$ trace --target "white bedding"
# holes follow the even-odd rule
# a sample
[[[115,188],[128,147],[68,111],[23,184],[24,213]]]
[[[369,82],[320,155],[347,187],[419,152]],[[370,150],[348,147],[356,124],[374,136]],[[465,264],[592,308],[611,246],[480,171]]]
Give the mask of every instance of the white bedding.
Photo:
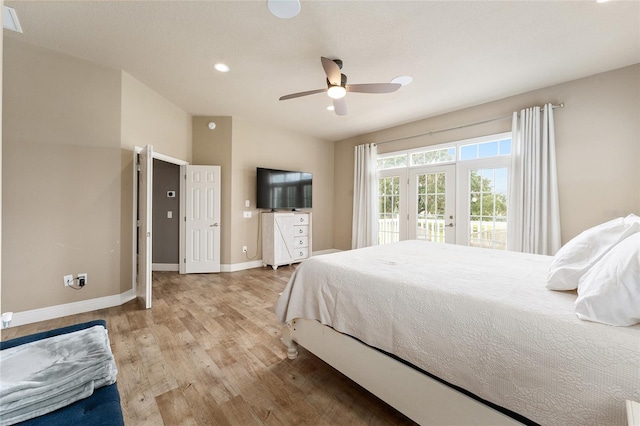
[[[575,292],[556,292],[544,288],[552,257],[413,241],[397,243],[315,257],[305,261],[298,267],[278,301],[276,312],[281,321],[288,322],[296,318],[313,319],[359,339],[372,346],[389,352],[451,383],[544,425],[586,425],[591,424],[626,425],[625,399],[640,401],[640,325],[632,327],[615,327],[578,320],[574,312]]]

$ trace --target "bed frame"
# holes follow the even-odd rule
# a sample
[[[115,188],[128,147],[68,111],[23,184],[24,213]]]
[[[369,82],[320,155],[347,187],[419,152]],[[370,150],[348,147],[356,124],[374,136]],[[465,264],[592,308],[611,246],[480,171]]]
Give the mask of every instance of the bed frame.
[[[438,381],[415,369],[351,337],[338,332],[314,320],[296,319],[283,328],[282,342],[287,346],[287,357],[294,360],[298,354],[298,344],[303,347],[414,421],[422,425],[486,425],[490,426],[511,425],[522,425],[518,421]]]

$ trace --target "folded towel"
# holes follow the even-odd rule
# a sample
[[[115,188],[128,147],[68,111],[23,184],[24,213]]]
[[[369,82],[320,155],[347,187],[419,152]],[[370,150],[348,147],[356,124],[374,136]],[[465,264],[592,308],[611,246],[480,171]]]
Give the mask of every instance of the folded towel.
[[[9,425],[48,413],[91,395],[94,389],[116,382],[117,368],[110,348],[107,330],[101,326],[94,327],[33,342],[0,351],[0,426]]]

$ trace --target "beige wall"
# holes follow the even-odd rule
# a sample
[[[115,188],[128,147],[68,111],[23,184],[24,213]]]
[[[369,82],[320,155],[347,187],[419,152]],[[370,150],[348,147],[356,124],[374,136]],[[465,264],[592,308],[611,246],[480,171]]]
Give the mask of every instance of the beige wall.
[[[226,265],[238,264],[262,259],[258,235],[259,229],[259,212],[256,208],[256,167],[265,167],[308,171],[314,174],[313,212],[314,216],[313,250],[321,250],[333,247],[332,235],[333,217],[333,143],[252,122],[242,117],[228,117],[211,116],[193,118],[193,164],[220,165],[222,173],[222,197],[221,264]],[[216,129],[212,131],[206,126],[211,120],[217,123]],[[252,211],[252,219],[243,218],[243,211]],[[242,245],[248,246],[247,257],[242,252]],[[250,200],[250,207],[245,207],[245,200]]]
[[[222,174],[221,203],[221,264],[226,265],[243,263],[261,259],[261,249],[258,236],[259,211],[255,207],[256,198],[255,187],[256,167],[265,167],[308,171],[314,173],[313,214],[314,219],[313,250],[333,248],[333,143],[252,122],[242,117],[214,116],[193,116],[193,164],[220,165]],[[243,218],[243,211],[252,211],[252,219]],[[217,124],[215,130],[210,130],[207,125],[211,120]],[[248,246],[248,257],[242,253],[242,245]],[[245,207],[244,200],[250,200],[250,208]]]
[[[340,249],[350,249],[351,232],[353,165],[353,146],[363,143],[386,141],[508,115],[525,107],[551,102],[565,102],[565,109],[555,109],[555,125],[563,244],[586,228],[630,212],[640,213],[640,64],[550,87],[478,106],[368,134],[335,143],[334,166],[336,170],[334,204],[342,207],[335,210],[334,246]],[[379,153],[389,152],[509,131],[511,124],[510,119],[378,146]]]
[[[2,100],[0,95],[0,242],[2,238],[2,198],[1,194],[2,182],[2,111]],[[2,93],[3,81],[3,68],[2,64],[3,52],[3,42],[4,30],[0,34],[0,94]],[[2,300],[2,263],[1,250],[2,244],[0,244],[0,301]],[[2,6],[4,5],[4,0],[0,0],[0,20],[3,19],[4,10]],[[0,314],[4,312],[0,303]]]
[[[248,256],[254,260],[261,259],[261,247],[257,245],[259,228],[259,212],[256,208],[256,167],[303,171],[313,173],[313,236],[313,251],[333,248],[333,191],[334,185],[333,144],[327,141],[249,121],[245,117],[233,117],[233,125],[231,215],[231,224],[233,235],[231,242],[231,263],[240,263],[249,261],[242,252],[242,245],[248,245]],[[252,219],[243,218],[243,211],[252,211]],[[251,208],[245,208],[245,200],[250,200]]]
[[[3,143],[3,227],[2,311],[22,311],[116,294],[120,293],[120,130],[121,72],[104,68],[75,58],[23,43],[7,36],[4,40]],[[81,292],[64,287],[62,277],[66,274],[75,274],[88,272],[88,284]]]
[[[192,155],[191,148],[192,128],[190,115],[167,100],[127,73],[121,71],[121,146],[120,157],[121,175],[120,202],[122,207],[120,213],[122,247],[120,265],[120,286],[121,292],[131,289],[133,284],[132,268],[133,238],[133,146],[153,145],[154,152],[191,162]]]
[[[119,294],[132,288],[133,188],[133,145],[153,144],[156,151],[187,161],[191,161],[191,117],[126,73],[110,69],[46,49],[26,44],[8,36],[5,40],[3,68],[5,74],[3,147],[3,231],[2,310],[22,311]],[[62,275],[89,273],[89,283],[81,292],[66,288],[62,285]]]
[[[191,162],[192,156],[191,142],[192,136],[192,128],[191,115],[167,100],[127,73],[122,71],[122,148],[132,150],[134,146],[140,146],[153,145],[155,151],[184,161]]]
[[[200,165],[216,165],[221,166],[221,237],[220,247],[222,264],[231,264],[231,252],[230,250],[232,234],[230,225],[231,209],[231,183],[232,177],[231,173],[232,161],[232,117],[222,116],[199,116],[192,119],[193,138],[192,142],[193,158],[193,164]],[[216,128],[212,131],[208,127],[209,122],[216,122]]]

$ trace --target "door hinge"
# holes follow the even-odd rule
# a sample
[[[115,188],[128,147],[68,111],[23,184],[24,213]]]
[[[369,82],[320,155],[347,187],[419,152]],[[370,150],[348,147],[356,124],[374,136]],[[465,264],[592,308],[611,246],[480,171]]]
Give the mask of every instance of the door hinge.
[[[184,218],[185,223],[187,220],[186,215]]]
[[[187,264],[186,263],[186,258],[184,258],[183,261],[183,263]]]
[[[139,220],[136,221],[136,226],[139,227],[141,226],[141,221]]]

